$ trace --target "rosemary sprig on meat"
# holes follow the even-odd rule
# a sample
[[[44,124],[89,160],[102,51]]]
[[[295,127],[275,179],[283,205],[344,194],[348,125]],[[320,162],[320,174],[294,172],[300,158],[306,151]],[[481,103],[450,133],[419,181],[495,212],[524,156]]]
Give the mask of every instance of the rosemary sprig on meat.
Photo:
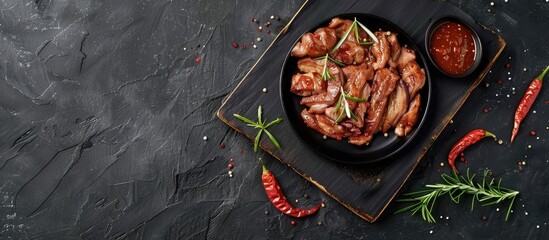
[[[324,55],[326,56],[319,57],[315,59],[319,60],[323,60],[323,67],[321,79],[324,80],[331,79],[329,80],[334,80],[330,73],[329,72],[327,65],[328,61],[329,60],[337,65],[341,67],[343,67],[346,65],[341,62],[336,60],[329,56],[329,54]]]
[[[274,120],[266,124],[266,118],[264,121],[262,118],[262,108],[259,104],[257,116],[258,114],[258,121],[256,122],[253,121],[248,118],[242,116],[238,114],[233,114],[236,118],[246,123],[247,123],[247,125],[255,128],[259,128],[259,131],[256,136],[254,140],[254,152],[257,152],[257,150],[262,133],[265,132],[275,146],[276,148],[280,148],[280,144],[279,143],[276,139],[267,129],[268,128],[279,123],[284,119],[280,118],[277,118]]]
[[[379,41],[375,34],[366,27],[355,18],[353,22],[350,27],[346,31],[342,37],[332,50],[331,49],[330,54],[332,54],[337,51],[341,45],[345,42],[352,30],[354,32],[357,43],[361,44],[362,45],[371,45],[374,43],[372,42],[366,41],[362,41],[359,37],[358,30],[358,26],[359,26],[372,38],[375,43],[378,43]]]
[[[344,113],[347,118],[351,118],[355,120],[355,121],[359,121],[358,120],[356,116],[350,109],[350,108],[349,104],[347,100],[350,100],[356,102],[364,102],[367,100],[366,99],[354,97],[349,94],[345,93],[343,87],[340,87],[340,96],[335,106],[334,114],[340,111],[338,118],[335,121],[336,124],[340,122],[343,119]],[[339,111],[342,105],[343,106],[343,110]]]
[[[501,187],[501,178],[496,184],[494,179],[487,180],[488,171],[484,171],[482,183],[475,183],[474,180],[475,175],[470,176],[468,170],[466,176],[458,176],[456,172],[451,176],[447,174],[440,175],[445,182],[432,185],[425,185],[428,189],[420,191],[404,194],[405,198],[396,200],[400,202],[416,202],[395,212],[395,214],[411,211],[413,215],[420,211],[423,219],[430,223],[435,223],[436,221],[432,214],[433,207],[438,197],[448,194],[453,202],[459,203],[462,195],[466,194],[473,195],[471,206],[472,211],[476,200],[484,206],[488,206],[500,203],[505,200],[511,200],[507,210],[505,220],[508,220],[515,199],[519,192],[511,189]]]

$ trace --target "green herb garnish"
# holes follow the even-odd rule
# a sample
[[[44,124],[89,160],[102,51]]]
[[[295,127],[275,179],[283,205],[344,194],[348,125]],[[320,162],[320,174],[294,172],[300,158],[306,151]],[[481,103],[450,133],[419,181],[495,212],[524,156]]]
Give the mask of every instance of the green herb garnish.
[[[411,205],[396,211],[395,214],[411,211],[413,215],[420,211],[423,219],[430,223],[436,223],[435,219],[432,214],[433,207],[438,197],[448,194],[453,202],[459,203],[461,196],[465,194],[473,195],[471,206],[472,211],[476,200],[484,206],[494,205],[508,199],[512,200],[511,201],[507,210],[505,220],[507,221],[511,211],[515,199],[519,192],[511,189],[500,187],[501,179],[495,184],[494,179],[487,181],[488,171],[484,171],[484,175],[481,184],[473,182],[475,175],[470,176],[468,169],[466,176],[458,176],[456,172],[451,176],[447,174],[440,175],[445,182],[432,185],[425,185],[429,189],[410,193],[403,194],[406,198],[396,200],[400,202],[416,202]]]
[[[367,100],[366,99],[354,97],[350,95],[345,93],[343,87],[340,87],[340,96],[336,104],[334,112],[336,113],[341,110],[340,109],[340,108],[343,104],[343,109],[340,113],[338,117],[335,121],[336,124],[340,122],[343,118],[344,114],[349,118],[351,118],[355,120],[355,121],[359,121],[358,120],[356,116],[350,109],[349,104],[347,100],[350,100],[356,102],[364,102]]]
[[[343,36],[335,46],[330,52],[330,54],[332,54],[339,49],[339,48],[348,37],[352,30],[353,32],[354,30],[355,37],[358,43],[362,45],[371,45],[374,43],[372,42],[367,41],[363,41],[359,38],[358,31],[358,26],[360,26],[374,41],[374,42],[378,43],[379,41],[377,37],[366,27],[355,18],[349,29],[347,29]]]
[[[276,148],[280,148],[280,144],[278,142],[275,138],[267,129],[268,128],[279,123],[284,119],[280,118],[277,118],[271,122],[265,125],[266,120],[262,120],[262,108],[259,104],[257,116],[258,120],[259,121],[255,122],[249,119],[238,114],[233,114],[236,118],[246,123],[247,123],[247,125],[255,128],[259,128],[259,131],[256,136],[254,140],[254,152],[257,152],[257,150],[262,133],[264,132],[267,134],[271,141],[276,147]]]
[[[327,54],[324,56],[316,58],[316,60],[323,60],[323,67],[321,79],[324,80],[331,79],[329,80],[334,80],[334,79],[329,72],[327,65],[328,60],[335,63],[336,64],[341,67],[342,67],[346,66],[341,62],[334,59],[329,56],[329,54]]]

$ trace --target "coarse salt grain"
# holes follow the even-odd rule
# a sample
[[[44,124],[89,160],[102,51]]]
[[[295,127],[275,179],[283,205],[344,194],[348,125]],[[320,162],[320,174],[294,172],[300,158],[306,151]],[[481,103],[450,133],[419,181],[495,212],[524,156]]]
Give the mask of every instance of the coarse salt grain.
[[[269,91],[268,90],[267,88],[263,88],[262,91],[263,92],[265,93]]]
[[[203,140],[206,141],[208,140],[208,137],[207,136],[203,136]]]

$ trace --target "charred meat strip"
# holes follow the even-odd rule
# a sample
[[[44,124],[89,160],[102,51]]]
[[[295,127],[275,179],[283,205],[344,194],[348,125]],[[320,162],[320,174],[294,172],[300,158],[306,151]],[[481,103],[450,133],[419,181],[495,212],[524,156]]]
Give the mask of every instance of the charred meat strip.
[[[365,128],[361,137],[356,139],[350,138],[350,143],[360,145],[370,142],[374,133],[378,130],[385,111],[387,107],[388,98],[395,88],[400,77],[398,74],[386,68],[383,68],[376,71],[373,82],[370,104],[370,106],[367,111],[367,116],[365,122]]]

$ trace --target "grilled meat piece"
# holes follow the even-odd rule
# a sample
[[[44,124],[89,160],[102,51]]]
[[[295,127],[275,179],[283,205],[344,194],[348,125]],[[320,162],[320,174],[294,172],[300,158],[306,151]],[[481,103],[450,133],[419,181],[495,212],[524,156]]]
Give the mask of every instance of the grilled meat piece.
[[[365,56],[365,49],[359,44],[355,42],[348,41],[344,41],[338,49],[338,50],[333,53],[332,56],[335,60],[342,62],[347,65],[352,64],[360,64],[364,62]]]
[[[366,85],[367,81],[372,80],[374,76],[374,72],[372,68],[368,64],[364,63],[358,66],[354,65],[350,65],[342,68],[344,74],[347,78],[344,88],[345,92],[353,97],[362,98],[361,95],[363,95],[363,89]],[[351,109],[353,109],[357,103],[353,101],[348,101]]]
[[[416,61],[409,61],[402,70],[401,75],[402,80],[406,85],[407,86],[410,97],[413,98],[420,89],[424,86],[426,78],[425,71],[424,69],[420,68]]]
[[[380,130],[384,133],[388,133],[389,129],[396,126],[401,117],[405,114],[408,107],[409,101],[409,97],[408,90],[405,84],[404,84],[401,79],[395,89],[391,94],[389,98],[389,101],[383,124]]]
[[[331,105],[335,104],[340,94],[341,82],[334,80],[327,80],[327,91],[322,93],[305,97],[301,99],[300,104],[310,107],[309,111],[312,113],[324,113],[325,109]]]
[[[375,32],[376,37],[378,38],[379,42],[375,43],[371,46],[371,51],[375,59],[376,60],[372,63],[372,67],[376,70],[380,69],[385,67],[391,56],[390,48],[386,32]]]
[[[403,72],[402,71],[407,64],[411,61],[415,61],[416,57],[415,52],[412,50],[405,47],[402,47],[399,57],[396,62],[399,72]]]
[[[324,55],[328,53],[335,45],[337,41],[336,33],[333,29],[329,28],[319,28],[314,33],[307,33],[303,35],[300,42],[298,42],[292,50],[291,55],[297,57],[319,57]]]
[[[387,108],[388,98],[395,88],[400,78],[398,74],[386,68],[377,70],[374,77],[371,95],[370,106],[367,110],[367,114],[365,122],[365,127],[361,136],[350,138],[350,143],[358,145],[368,144],[371,140],[375,132],[379,129],[382,119]]]
[[[344,127],[334,123],[333,120],[329,119],[326,115],[322,114],[314,114],[310,113],[305,109],[300,113],[305,123],[308,127],[313,129],[328,137],[334,138],[340,140],[344,137],[350,135],[345,129]]]
[[[321,93],[326,92],[327,85],[326,81],[323,81],[320,74],[311,72],[312,73],[307,73],[303,74],[299,73],[295,74],[292,78],[290,91],[299,96],[309,96]]]
[[[391,67],[396,68],[397,66],[397,61],[400,56],[401,50],[402,50],[395,33],[391,33],[387,38],[388,41],[390,46],[390,58],[388,62],[388,63]]]
[[[408,110],[402,117],[399,121],[395,129],[395,134],[398,136],[402,137],[407,135],[411,132],[414,125],[416,124],[419,117],[420,104],[421,102],[420,94],[417,94],[410,103]]]

